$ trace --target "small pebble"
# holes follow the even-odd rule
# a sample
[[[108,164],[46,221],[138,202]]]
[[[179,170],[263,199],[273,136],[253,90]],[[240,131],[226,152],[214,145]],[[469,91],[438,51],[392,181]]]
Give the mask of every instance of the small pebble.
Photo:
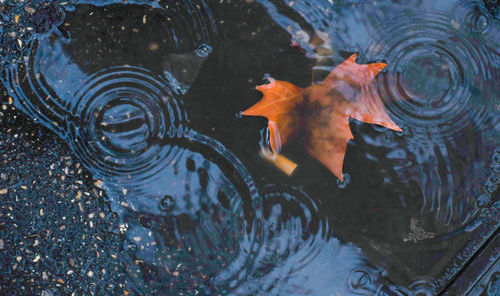
[[[99,188],[102,188],[104,184],[104,181],[100,180],[96,180],[94,183],[95,186]]]
[[[31,14],[35,13],[37,11],[33,8],[28,6],[25,6],[25,11]]]
[[[149,50],[151,51],[155,51],[159,49],[159,45],[157,43],[153,42],[149,44]]]

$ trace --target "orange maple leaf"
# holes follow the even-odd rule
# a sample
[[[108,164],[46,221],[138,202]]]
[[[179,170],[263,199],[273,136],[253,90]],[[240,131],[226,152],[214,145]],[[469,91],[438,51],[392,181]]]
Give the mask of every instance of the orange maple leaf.
[[[396,131],[402,131],[389,117],[380,98],[372,86],[372,81],[379,72],[388,65],[384,63],[374,63],[363,65],[357,64],[355,60],[357,55],[355,54],[336,67],[321,83],[314,84],[306,88],[300,88],[288,82],[269,79],[270,83],[256,87],[263,93],[263,98],[241,114],[248,116],[262,116],[267,118],[270,138],[270,145],[273,152],[278,153],[283,146],[301,132],[305,132],[306,138],[305,147],[308,153],[317,159],[331,171],[338,179],[343,179],[342,169],[348,141],[353,138],[349,125],[349,117],[368,123],[381,125]]]

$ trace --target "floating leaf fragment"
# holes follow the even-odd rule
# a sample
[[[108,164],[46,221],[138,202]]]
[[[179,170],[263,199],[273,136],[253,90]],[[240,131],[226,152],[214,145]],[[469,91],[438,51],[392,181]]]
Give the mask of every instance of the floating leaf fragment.
[[[401,131],[400,127],[395,124],[386,112],[382,101],[372,86],[372,82],[378,73],[386,67],[386,63],[374,63],[363,65],[355,63],[356,53],[340,64],[321,82],[306,88],[299,88],[291,83],[270,78],[268,84],[256,87],[263,94],[263,98],[241,114],[248,116],[260,116],[268,118],[269,142],[273,154],[279,152],[280,148],[302,132],[306,135],[305,148],[307,152],[318,160],[340,179],[343,179],[342,168],[348,141],[353,138],[349,125],[349,118],[372,124],[377,124],[396,131]]]

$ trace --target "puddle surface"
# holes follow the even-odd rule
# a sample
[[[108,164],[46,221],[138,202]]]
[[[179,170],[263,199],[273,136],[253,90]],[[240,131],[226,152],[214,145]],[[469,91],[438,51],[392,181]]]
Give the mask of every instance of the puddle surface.
[[[433,295],[441,291],[498,225],[500,167],[499,36],[498,7],[479,1],[283,1],[279,0],[223,1],[184,0],[180,1],[87,1],[6,4],[1,11],[5,24],[2,28],[2,81],[17,108],[62,138],[102,188],[119,218],[127,268],[125,290],[138,295],[215,295]],[[391,118],[405,131],[397,132],[353,120],[349,121],[354,138],[348,146],[343,169],[348,177],[343,183],[304,150],[300,137],[281,151],[299,165],[292,176],[286,176],[258,155],[267,145],[266,119],[238,115],[259,100],[259,93],[253,89],[266,74],[305,87],[323,79],[331,70],[356,51],[358,63],[385,62],[388,66],[373,83]]]

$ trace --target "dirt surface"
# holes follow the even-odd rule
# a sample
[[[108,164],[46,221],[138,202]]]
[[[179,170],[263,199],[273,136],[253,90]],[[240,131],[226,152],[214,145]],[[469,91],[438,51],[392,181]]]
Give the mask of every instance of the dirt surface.
[[[0,181],[0,295],[123,295],[124,291],[123,267],[120,261],[122,257],[121,241],[116,219],[107,206],[100,190],[93,185],[92,179],[72,155],[64,142],[14,109],[6,96],[2,94],[2,102],[0,106]]]

